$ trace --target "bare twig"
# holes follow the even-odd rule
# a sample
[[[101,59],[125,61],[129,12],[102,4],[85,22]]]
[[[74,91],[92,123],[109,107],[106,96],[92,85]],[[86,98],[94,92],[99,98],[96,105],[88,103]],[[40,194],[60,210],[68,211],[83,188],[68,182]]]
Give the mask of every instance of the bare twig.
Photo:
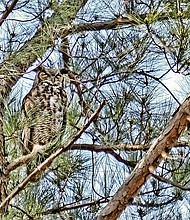
[[[100,199],[96,200],[83,203],[70,205],[65,205],[65,206],[52,209],[50,209],[44,212],[43,212],[39,214],[46,215],[54,213],[59,213],[63,211],[76,209],[81,208],[87,206],[98,205],[102,203],[108,202],[108,199],[110,198],[102,198],[104,199]]]
[[[17,206],[13,205],[10,206],[12,207],[19,210],[21,212],[27,216],[30,220],[34,220],[32,216],[31,216],[24,210]]]
[[[0,20],[0,27],[12,11],[13,9],[16,5],[18,1],[19,0],[13,0],[11,4],[7,7],[6,8],[6,9],[3,14]]]
[[[183,190],[190,191],[190,187],[187,187],[180,184],[176,182],[172,181],[168,179],[166,179],[160,176],[153,174],[152,176],[156,179],[169,184],[174,186]]]

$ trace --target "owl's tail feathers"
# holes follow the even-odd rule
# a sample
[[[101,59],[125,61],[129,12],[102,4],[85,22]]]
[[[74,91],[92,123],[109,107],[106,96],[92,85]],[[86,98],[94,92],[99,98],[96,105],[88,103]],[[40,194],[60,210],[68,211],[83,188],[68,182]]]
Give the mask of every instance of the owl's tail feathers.
[[[30,128],[26,127],[23,129],[21,140],[22,138],[22,147],[21,145],[22,154],[25,155],[30,154],[32,151],[32,147],[33,149],[32,143],[30,141],[30,135],[31,131],[30,133]]]

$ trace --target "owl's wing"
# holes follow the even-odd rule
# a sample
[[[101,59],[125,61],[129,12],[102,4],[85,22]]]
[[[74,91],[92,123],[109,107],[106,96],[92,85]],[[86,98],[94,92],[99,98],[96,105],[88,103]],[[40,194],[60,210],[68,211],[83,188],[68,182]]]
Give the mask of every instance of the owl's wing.
[[[32,147],[30,143],[31,135],[31,128],[30,128],[26,126],[26,128],[25,126],[22,133],[23,147],[22,145],[23,154],[25,155],[31,153],[32,149]]]
[[[31,152],[32,150],[32,145],[31,140],[32,130],[30,126],[29,127],[30,121],[30,114],[32,107],[33,109],[34,104],[31,98],[31,94],[29,93],[23,100],[22,111],[22,115],[24,122],[24,128],[22,134],[22,139],[23,147],[22,145],[23,154],[25,154],[25,155]]]
[[[62,129],[65,130],[67,118],[67,95],[65,90],[63,88],[60,93],[62,101],[62,117],[63,117],[62,121],[63,119],[62,124]]]

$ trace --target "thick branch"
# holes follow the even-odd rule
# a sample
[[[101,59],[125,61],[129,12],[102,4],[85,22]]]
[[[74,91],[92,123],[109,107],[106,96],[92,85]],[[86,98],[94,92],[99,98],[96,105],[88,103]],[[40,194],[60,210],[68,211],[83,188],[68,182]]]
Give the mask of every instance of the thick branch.
[[[105,105],[105,101],[103,101],[100,105],[99,107],[92,115],[88,120],[87,122],[80,130],[75,136],[66,146],[59,149],[53,154],[49,156],[46,160],[37,167],[24,181],[18,185],[18,187],[14,190],[12,192],[1,204],[0,207],[0,209],[4,208],[6,204],[8,204],[12,198],[13,198],[26,186],[28,182],[43,171],[48,165],[52,163],[54,159],[58,157],[60,155],[67,150],[71,149],[73,144],[77,141],[84,132],[97,117],[101,110],[104,106]]]
[[[139,145],[135,145],[121,144],[112,146],[108,145],[87,144],[73,144],[71,149],[69,150],[86,150],[96,152],[100,152],[109,153],[113,156],[119,161],[127,165],[134,166],[134,163],[125,161],[125,160],[120,157],[120,158],[117,157],[120,155],[116,155],[114,151],[115,150],[133,151],[140,150],[145,150],[149,149],[149,146]],[[9,173],[19,167],[25,164],[26,164],[33,159],[38,152],[33,152],[29,154],[16,159],[10,163],[7,167],[7,171],[5,172]],[[66,148],[63,146],[61,147],[65,149],[66,152]]]
[[[190,115],[190,97],[189,95],[180,107],[168,125],[160,136],[153,143],[148,151],[132,172],[125,181],[107,205],[103,208],[101,212],[95,219],[98,220],[107,220],[111,219],[114,220],[118,218],[126,207],[132,202],[133,198],[137,195],[141,188],[151,176],[160,163],[167,155],[172,146],[174,146],[183,130],[186,128]]]
[[[138,14],[138,18],[137,16],[127,15],[125,15],[122,17],[117,18],[109,20],[102,22],[94,22],[92,23],[88,22],[69,26],[61,28],[59,34],[61,36],[66,36],[66,35],[78,33],[84,31],[98,31],[102,30],[115,29],[127,26],[128,25],[140,25],[145,24],[148,22],[147,18],[151,17],[153,15],[151,14],[145,13],[147,14]],[[172,18],[176,20],[176,17],[174,13],[172,11],[171,13],[167,12],[165,13],[163,12],[158,16],[156,21],[163,21],[169,19],[167,18]],[[182,15],[182,19],[188,19],[190,18],[188,10],[186,11],[184,11]],[[149,20],[149,23],[154,22]]]

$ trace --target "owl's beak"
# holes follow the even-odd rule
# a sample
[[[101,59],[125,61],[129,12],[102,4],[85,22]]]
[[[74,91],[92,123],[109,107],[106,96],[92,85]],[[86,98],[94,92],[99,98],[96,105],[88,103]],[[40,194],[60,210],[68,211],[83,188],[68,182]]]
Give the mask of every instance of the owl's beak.
[[[51,79],[52,82],[55,82],[55,77],[52,76]]]

